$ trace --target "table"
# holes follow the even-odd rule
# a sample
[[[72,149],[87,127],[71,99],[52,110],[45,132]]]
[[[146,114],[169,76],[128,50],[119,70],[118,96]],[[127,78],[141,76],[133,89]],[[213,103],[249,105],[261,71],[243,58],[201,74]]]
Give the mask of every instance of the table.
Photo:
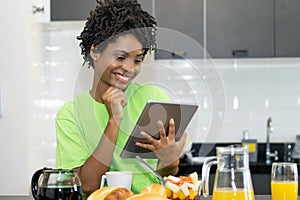
[[[255,195],[255,200],[271,200],[272,199],[270,195]],[[202,197],[201,196],[200,200],[211,200],[212,199],[210,195],[209,197],[206,198]],[[298,195],[298,200],[300,200],[300,198]]]
[[[0,196],[0,200],[32,200],[33,198],[29,196]],[[255,200],[271,200],[271,196],[269,195],[255,195]],[[206,198],[202,197],[201,196],[200,200],[211,200],[211,196],[210,196]],[[300,197],[298,197],[298,200],[300,200]]]

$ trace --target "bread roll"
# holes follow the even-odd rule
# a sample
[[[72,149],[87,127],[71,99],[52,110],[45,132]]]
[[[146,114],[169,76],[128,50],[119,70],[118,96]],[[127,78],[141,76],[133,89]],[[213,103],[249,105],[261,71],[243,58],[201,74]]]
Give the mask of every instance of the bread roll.
[[[147,186],[138,194],[132,196],[127,199],[128,200],[167,200],[166,195],[165,189],[162,185],[158,184],[152,184],[148,186]]]
[[[105,187],[101,188],[92,193],[88,198],[88,200],[113,200],[111,199],[125,200],[129,197],[130,197],[135,194],[130,190],[126,188],[118,187]]]
[[[166,192],[164,187],[162,185],[158,184],[152,184],[150,185],[145,187],[140,193],[141,194],[151,193],[154,194],[158,194],[162,196],[166,196]]]
[[[147,193],[143,194],[137,194],[132,196],[127,199],[128,200],[167,200],[166,196],[164,196],[159,194],[151,193]]]
[[[151,184],[143,189],[140,194],[135,194],[131,191],[126,188],[118,187],[104,187],[97,190],[90,195],[87,200],[167,200],[166,195],[165,189],[162,185],[158,184]]]

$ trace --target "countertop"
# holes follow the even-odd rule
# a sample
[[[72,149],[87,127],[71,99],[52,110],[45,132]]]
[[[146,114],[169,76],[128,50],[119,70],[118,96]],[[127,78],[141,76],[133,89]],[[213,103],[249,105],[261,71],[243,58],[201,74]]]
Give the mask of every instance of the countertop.
[[[271,167],[272,165],[264,163],[265,162],[258,162],[256,163],[250,163],[249,166],[251,174],[252,180],[252,184],[256,195],[270,195],[271,193],[270,183],[271,181]],[[194,172],[197,172],[200,178],[202,175],[202,164],[181,163],[179,167],[179,170],[178,175],[182,175],[185,176],[190,174]],[[213,187],[216,169],[217,167],[216,165],[212,165],[210,170],[209,187],[210,195],[212,190],[213,192]],[[299,181],[299,185],[298,194],[300,194],[300,178]],[[300,166],[298,163],[298,171],[300,171]]]
[[[202,172],[202,168],[203,164],[195,164],[183,162],[181,162],[179,166],[179,170],[178,174],[181,175],[187,175],[191,173],[196,171],[199,174],[203,173]],[[249,163],[249,166],[251,174],[270,174],[271,176],[271,172],[272,164],[267,164],[263,162],[258,162],[254,163]],[[210,173],[215,173],[217,167],[216,165],[212,165],[210,171]],[[300,164],[298,163],[297,164],[298,170],[300,173]]]
[[[258,162],[254,163],[250,163],[249,166],[251,174],[271,174],[271,170],[272,166],[271,164],[267,164],[263,162]],[[179,172],[178,174],[182,175],[186,175],[196,171],[201,174],[202,168],[202,164],[196,164],[186,163],[182,162],[179,167]],[[215,173],[216,168],[216,164],[211,167],[211,173]],[[300,170],[300,165],[298,164],[297,164],[299,172]]]
[[[270,195],[255,195],[255,200],[271,200],[272,199]],[[206,198],[202,197],[201,196],[200,200],[211,200],[212,199],[210,195],[209,197]],[[300,197],[298,197],[298,200],[300,200]]]
[[[0,196],[0,200],[32,200],[32,197],[28,196]],[[269,195],[256,195],[255,198],[255,200],[271,200],[271,196]],[[200,200],[210,200],[212,199],[210,196],[206,198],[202,197],[201,196]],[[300,200],[300,197],[298,197],[298,200]]]
[[[265,154],[266,144],[264,143],[258,143],[257,146],[257,162],[250,162],[249,165],[250,170],[251,174],[271,174],[271,170],[272,164],[266,164],[265,161]],[[215,156],[216,152],[216,147],[219,147],[231,145],[230,143],[193,143],[191,148],[192,156],[197,157],[197,156],[204,157],[211,156]],[[187,163],[187,158],[185,157],[181,159],[181,160],[179,175],[186,175],[194,171],[196,171],[201,174],[202,166],[202,164],[195,164]],[[272,143],[271,142],[270,147],[271,152],[277,151],[278,153],[278,160],[275,162],[281,162],[285,161],[285,157],[287,149],[287,146],[290,144],[291,147],[293,147],[295,143]],[[215,173],[216,168],[216,164],[211,167],[211,173]],[[300,168],[300,166],[298,162],[298,171]],[[273,158],[271,162],[274,162]]]

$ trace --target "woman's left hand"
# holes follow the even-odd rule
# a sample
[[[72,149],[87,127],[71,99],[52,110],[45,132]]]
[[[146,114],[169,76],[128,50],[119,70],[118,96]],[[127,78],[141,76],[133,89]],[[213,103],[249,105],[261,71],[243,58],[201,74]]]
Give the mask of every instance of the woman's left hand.
[[[169,167],[172,163],[177,163],[181,153],[186,141],[187,135],[185,131],[180,139],[181,140],[175,141],[175,123],[173,119],[170,119],[169,124],[168,132],[168,136],[167,137],[166,131],[163,125],[162,121],[158,121],[158,125],[160,137],[160,139],[156,139],[154,138],[150,135],[143,131],[141,133],[146,139],[149,143],[149,144],[142,143],[137,141],[136,145],[142,148],[147,149],[155,153],[155,154],[159,160],[159,168]]]

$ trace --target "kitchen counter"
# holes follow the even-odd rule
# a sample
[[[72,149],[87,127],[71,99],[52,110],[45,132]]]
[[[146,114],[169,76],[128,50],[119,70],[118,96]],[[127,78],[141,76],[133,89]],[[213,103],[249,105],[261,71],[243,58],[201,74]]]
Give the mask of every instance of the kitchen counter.
[[[271,200],[272,199],[270,195],[255,195],[255,200]],[[201,196],[200,200],[210,200],[213,198],[210,196],[206,198],[202,197]],[[300,197],[298,197],[298,200],[300,200]]]
[[[28,196],[0,196],[0,200],[32,200],[32,197]],[[269,195],[256,195],[255,198],[255,200],[271,200],[271,196]],[[210,200],[212,199],[210,195],[209,197],[206,198],[202,197],[201,196],[200,200]],[[298,200],[300,200],[300,197],[298,197]]]
[[[271,179],[271,172],[272,164],[265,164],[265,155],[266,143],[258,143],[258,149],[257,147],[258,154],[257,158],[258,162],[249,163],[249,166],[251,174],[254,191],[256,195],[270,195],[271,193],[270,185]],[[232,145],[228,143],[193,143],[191,150],[192,156],[196,157],[201,156],[199,157],[215,156],[216,152],[216,147]],[[177,175],[187,175],[192,173],[196,171],[201,179],[202,173],[202,164],[192,164],[187,162],[187,157],[183,157],[179,166],[179,171]],[[271,143],[270,146],[271,152],[278,151],[278,158],[277,162],[281,162],[285,161],[287,153],[287,143]],[[217,166],[213,164],[210,170],[209,190],[212,191],[214,181],[215,173]],[[298,171],[300,171],[300,166],[298,162]],[[292,143],[288,143],[293,147],[295,145]],[[298,191],[300,194],[300,187]]]
[[[268,165],[263,162],[259,162],[257,163],[251,163],[249,164],[252,180],[254,190],[255,194],[260,195],[270,195],[271,193],[270,183],[271,181],[271,166],[273,165]],[[202,172],[202,164],[181,163],[179,166],[179,170],[178,175],[182,175],[185,176],[194,172],[197,172],[200,178],[201,178]],[[209,187],[209,191],[213,191],[213,186],[215,174],[217,166],[216,165],[212,165],[210,171]],[[300,192],[300,180],[299,178],[298,191],[298,195]],[[298,163],[298,171],[300,171],[300,166]]]
[[[263,162],[259,162],[255,163],[250,163],[249,166],[251,174],[270,174],[271,176],[271,172],[272,164],[267,164]],[[181,162],[179,166],[179,175],[187,175],[195,171],[196,171],[199,173],[197,174],[201,174],[202,168],[202,164],[194,164],[183,162]],[[218,166],[214,165],[211,168],[211,173],[215,173],[216,167]],[[300,165],[298,162],[297,167],[298,165],[298,170],[300,173]]]

